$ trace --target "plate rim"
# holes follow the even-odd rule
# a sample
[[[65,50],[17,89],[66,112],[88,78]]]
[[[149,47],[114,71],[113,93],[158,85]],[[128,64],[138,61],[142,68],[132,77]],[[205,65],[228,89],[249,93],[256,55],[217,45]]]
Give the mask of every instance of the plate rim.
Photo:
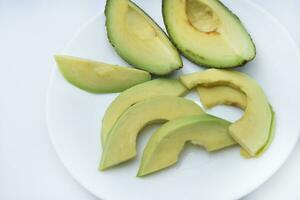
[[[53,131],[51,131],[50,124],[49,108],[50,102],[50,92],[53,85],[54,77],[57,70],[57,66],[53,66],[51,70],[47,88],[46,95],[46,102],[45,106],[46,116],[46,125],[49,137],[54,150],[58,157],[62,165],[71,176],[74,181],[95,197],[100,199],[104,198],[94,193],[91,189],[87,187],[81,179],[68,167],[64,161],[63,157],[59,151],[56,143],[54,137]],[[300,65],[300,49],[293,38],[290,33],[282,23],[274,16],[268,11],[258,4],[250,0],[244,0],[244,2],[250,5],[254,8],[261,12],[265,15],[275,24],[279,27],[286,37],[288,41],[292,46],[296,54],[298,54],[297,58]],[[300,132],[297,130],[297,137],[290,147],[286,152],[286,156],[280,161],[277,167],[270,171],[269,175],[267,176],[251,189],[246,192],[241,192],[237,193],[237,199],[243,198],[256,190],[260,187],[276,173],[280,169],[290,156],[294,150],[297,143],[300,137]],[[71,38],[59,53],[64,54],[65,52],[77,37],[95,20],[100,16],[105,14],[103,11],[98,11],[95,15],[91,17],[80,26]]]

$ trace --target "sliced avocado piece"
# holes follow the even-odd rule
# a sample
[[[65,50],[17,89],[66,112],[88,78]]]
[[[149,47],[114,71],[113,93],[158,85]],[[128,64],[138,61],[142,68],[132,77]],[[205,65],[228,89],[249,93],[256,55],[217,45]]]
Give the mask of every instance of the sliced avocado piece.
[[[152,97],[161,96],[181,96],[185,94],[188,90],[179,80],[171,79],[164,79],[160,78],[162,79],[157,79],[140,84],[126,90],[119,95],[111,104],[107,109],[104,115],[102,122],[101,138],[102,144],[103,148],[108,134],[110,130],[115,123],[122,114],[131,106],[138,102]]]
[[[182,60],[177,50],[160,27],[140,8],[135,4],[128,0],[107,0],[105,9],[107,34],[110,42],[120,56],[127,62],[136,67],[158,75],[164,75],[182,67]]]
[[[185,75],[180,78],[184,85],[190,89],[199,85],[206,86],[213,86],[224,85],[232,87],[239,90],[244,93],[247,97],[247,106],[244,114],[242,118],[230,126],[229,129],[231,135],[251,156],[255,156],[260,149],[267,143],[269,135],[269,130],[271,125],[272,117],[272,112],[269,105],[267,98],[264,93],[261,87],[257,83],[256,81],[245,74],[240,72],[227,70],[210,69],[203,72],[193,73],[194,74]]]
[[[193,144],[203,146],[208,151],[215,151],[236,144],[236,143],[229,134],[228,128],[231,123],[222,119],[209,115],[203,114],[196,116],[188,116],[177,118],[166,123],[155,132],[150,139],[144,151],[138,174],[138,176],[143,176],[160,170],[170,166],[176,163],[181,152],[186,142],[190,142]]]
[[[134,105],[124,112],[118,120],[110,131],[103,150],[102,157],[99,169],[104,170],[111,167],[135,157],[136,153],[136,141],[138,133],[146,126],[153,123],[158,122],[163,122],[177,118],[182,116],[195,115],[199,115],[203,113],[202,109],[195,103],[193,101],[178,97],[164,96],[154,97],[140,102]]]
[[[96,61],[89,60],[76,57],[69,56],[63,55],[56,55],[55,58],[57,64],[62,74],[66,80],[75,86],[86,91],[94,93],[111,93],[120,92],[133,86],[150,80],[152,76],[147,72],[132,68],[116,66]]]
[[[235,15],[225,6],[219,0],[163,0],[163,16],[167,31],[169,34],[170,38],[177,48],[181,51],[183,55],[194,63],[208,67],[223,68],[235,67],[240,66],[255,58],[256,52],[255,46],[249,34],[237,16]]]
[[[272,113],[272,117],[271,124],[270,128],[269,135],[267,142],[256,154],[255,157],[258,157],[262,155],[270,146],[273,141],[275,134],[275,113],[272,108],[271,106],[270,106]],[[242,148],[240,152],[243,157],[247,158],[251,158],[251,154],[250,156],[249,153],[243,149]]]
[[[240,108],[243,110],[246,108],[247,104],[247,99],[245,95],[241,92],[240,91],[230,87],[226,86],[220,86],[208,87],[198,86],[197,89],[198,95],[200,98],[201,102],[205,108],[209,108],[222,104],[235,106]]]
[[[209,108],[222,104],[235,106],[240,108],[245,111],[247,104],[247,98],[244,93],[240,92],[240,91],[230,87],[226,86],[220,86],[208,87],[198,86],[197,88],[198,94],[204,107]],[[271,144],[273,140],[275,131],[274,132],[275,126],[275,114],[270,104],[270,108],[272,112],[272,116],[271,125],[269,130],[269,134],[267,142],[256,154],[255,157],[259,157],[260,156],[268,149]],[[248,152],[243,149],[241,149],[241,155],[247,158],[248,158],[252,157],[248,154]]]

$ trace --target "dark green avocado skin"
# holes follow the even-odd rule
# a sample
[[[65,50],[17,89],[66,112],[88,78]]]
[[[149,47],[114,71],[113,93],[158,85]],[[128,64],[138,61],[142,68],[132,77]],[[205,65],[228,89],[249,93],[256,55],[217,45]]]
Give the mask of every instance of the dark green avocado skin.
[[[162,14],[165,26],[166,29],[169,35],[169,38],[170,40],[174,45],[182,54],[182,55],[195,64],[206,68],[218,68],[222,69],[227,68],[235,68],[242,67],[249,62],[253,60],[256,56],[256,47],[254,42],[251,36],[247,31],[247,33],[251,40],[254,46],[255,50],[255,55],[249,60],[243,60],[243,62],[237,63],[238,64],[232,66],[228,66],[224,67],[225,66],[208,65],[202,62],[200,62],[200,59],[205,59],[205,58],[192,52],[177,45],[172,36],[172,34],[170,34],[171,31],[167,24],[167,23],[164,0],[162,0]],[[226,6],[220,1],[218,2],[233,16],[243,25],[243,24],[237,15],[236,15]]]
[[[110,36],[109,31],[109,24],[108,9],[112,0],[107,0],[106,2],[105,9],[104,13],[106,17],[106,21],[105,24],[107,32],[107,37],[110,43],[115,50],[121,58],[127,62],[129,65],[145,70],[140,66],[139,66],[134,63],[132,63],[130,59],[128,59],[124,56],[122,56],[122,53],[118,50],[120,49],[116,48],[114,42]],[[143,12],[145,16],[149,17],[166,37],[170,40],[173,45],[175,45],[174,44],[163,29],[141,8],[136,4],[133,2],[129,0],[128,1],[138,8]],[[183,67],[183,63],[181,57],[180,59],[180,65],[178,65],[177,69],[175,69],[176,71],[181,69]],[[150,72],[151,74],[160,76],[161,75],[167,75],[165,74],[157,74]],[[175,49],[178,53],[178,54],[180,58],[180,54],[177,47],[176,49],[174,46],[174,51]]]

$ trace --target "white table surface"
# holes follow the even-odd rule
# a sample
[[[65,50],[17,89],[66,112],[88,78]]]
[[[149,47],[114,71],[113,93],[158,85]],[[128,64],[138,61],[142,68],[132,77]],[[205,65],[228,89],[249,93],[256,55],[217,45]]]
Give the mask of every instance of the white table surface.
[[[0,200],[7,200],[69,200],[94,200],[98,199],[89,193],[73,180],[59,160],[49,140],[45,119],[45,107],[46,91],[51,70],[55,66],[52,55],[59,52],[80,26],[88,19],[103,9],[104,0],[47,0],[0,0],[0,90],[1,94],[0,101]],[[300,199],[300,141],[293,153],[284,165],[274,176],[258,189],[243,199],[249,200],[277,200],[284,199],[292,200]],[[281,21],[290,32],[300,47],[300,28],[299,24],[300,16],[300,0],[253,0],[261,5]],[[289,67],[282,66],[283,73]]]

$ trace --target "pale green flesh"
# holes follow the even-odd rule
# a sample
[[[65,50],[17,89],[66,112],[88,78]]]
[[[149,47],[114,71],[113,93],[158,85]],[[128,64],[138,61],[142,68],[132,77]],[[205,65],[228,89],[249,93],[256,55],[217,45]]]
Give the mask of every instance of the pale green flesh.
[[[253,59],[256,53],[255,47],[250,36],[244,26],[236,16],[218,0],[163,0],[163,15],[165,24],[171,40],[182,53],[186,57],[195,63],[209,67],[221,68],[234,67],[239,66]]]
[[[247,97],[241,92],[233,88],[226,86],[220,86],[208,87],[198,86],[197,88],[197,92],[202,104],[205,108],[210,108],[220,104],[231,105],[238,107],[244,110],[246,108],[247,104]]]
[[[185,94],[188,90],[185,86],[183,86],[179,80],[171,79],[154,79],[156,80],[149,81],[135,86],[122,92],[111,104],[107,109],[104,115],[102,122],[101,136],[102,146],[103,147],[107,138],[108,133],[119,117],[131,106],[135,104],[140,101],[153,97],[160,96],[181,96]]]
[[[95,61],[79,58],[70,56],[60,55],[56,55],[55,58],[57,64],[62,74],[68,82],[79,88],[89,92],[96,93],[108,93],[121,92],[133,86],[150,80],[151,78],[150,73],[132,68],[124,67],[117,66]]]
[[[260,149],[266,144],[268,140],[272,117],[272,113],[267,99],[262,89],[255,81],[245,74],[235,71],[229,71],[223,70],[211,69],[203,72],[186,75],[181,77],[181,80],[187,88],[192,88],[198,85],[207,86],[211,86],[224,85],[232,87],[239,90],[244,93],[247,97],[247,106],[244,114],[242,118],[230,126],[229,129],[231,135],[251,156],[255,156]]]
[[[206,108],[210,108],[220,104],[231,105],[238,107],[244,110],[246,108],[247,104],[247,97],[241,92],[233,88],[225,86],[220,86],[208,87],[198,86],[197,88],[198,94],[201,100],[201,102]],[[269,132],[269,136],[266,144],[256,153],[255,157],[261,156],[269,147],[272,143],[275,131],[274,132],[275,124],[275,114],[271,107],[272,113],[272,117],[271,124]],[[247,158],[248,158],[252,157],[243,149],[241,149],[241,155]]]
[[[170,166],[176,163],[181,152],[186,142],[190,142],[203,147],[208,151],[216,151],[235,144],[237,143],[229,136],[228,128],[231,123],[222,119],[208,115],[204,114],[196,116],[188,116],[175,119],[170,121],[165,124],[154,133],[150,139],[144,151],[138,174],[138,176],[143,176],[160,170]]]
[[[135,67],[142,69],[154,74],[160,75],[164,75],[182,67],[182,60],[177,50],[170,41],[164,32],[160,28],[145,12],[132,2],[128,0],[107,0],[105,12],[106,16],[106,25],[108,37],[118,54],[126,61]]]
[[[203,113],[202,109],[198,105],[191,101],[180,97],[160,96],[162,97],[154,97],[140,102],[134,105],[124,112],[122,115],[114,125],[110,132],[106,141],[102,155],[101,161],[99,169],[103,170],[107,168],[111,167],[135,157],[136,153],[136,141],[138,133],[146,126],[154,122],[171,120],[179,117],[191,115],[198,115]]]
[[[263,155],[264,152],[268,150],[268,149],[272,143],[275,135],[275,113],[272,109],[271,107],[272,113],[272,117],[271,124],[270,128],[269,135],[267,142],[256,154],[255,157],[259,157],[259,156]],[[246,158],[250,158],[252,157],[248,152],[243,149],[241,149],[240,153],[242,153],[240,154]]]

